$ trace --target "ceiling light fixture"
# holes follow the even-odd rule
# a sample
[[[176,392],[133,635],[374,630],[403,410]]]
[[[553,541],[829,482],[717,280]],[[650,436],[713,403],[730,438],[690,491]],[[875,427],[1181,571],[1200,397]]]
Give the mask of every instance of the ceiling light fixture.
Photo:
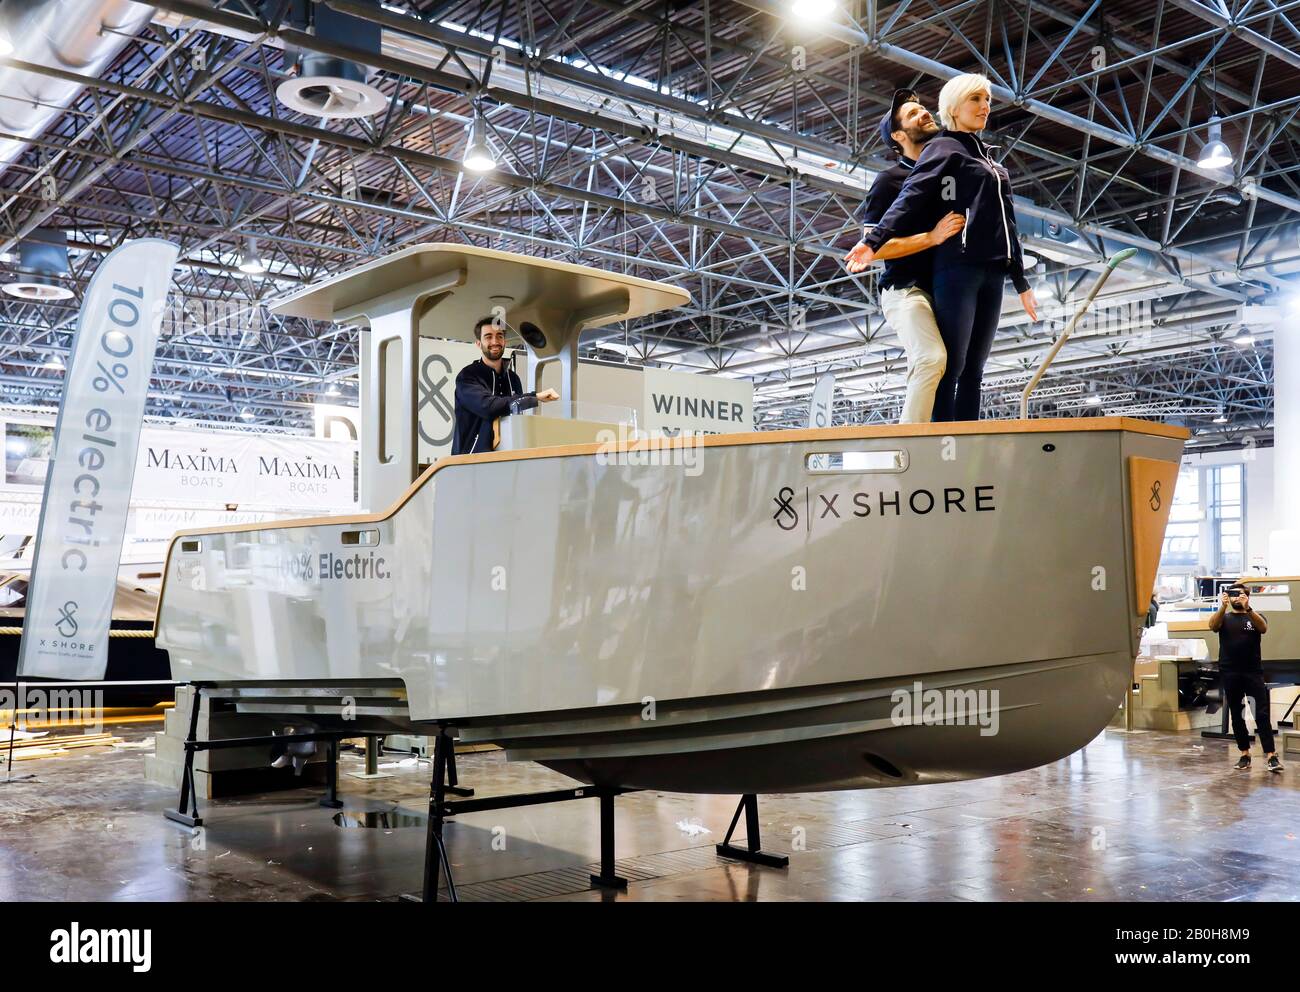
[[[466,147],[462,162],[466,169],[474,172],[483,173],[495,169],[497,164],[487,137],[487,123],[481,112],[475,109],[474,115],[469,126]]]
[[[238,270],[246,274],[255,275],[265,273],[267,269],[266,263],[260,255],[256,238],[249,238],[241,254],[240,262],[238,264]]]
[[[1235,161],[1231,151],[1222,139],[1222,127],[1219,116],[1215,114],[1209,118],[1209,128],[1208,139],[1201,152],[1198,164],[1201,168],[1212,169],[1224,169],[1231,168]]]
[[[1198,160],[1198,167],[1209,169],[1227,169],[1233,167],[1234,159],[1231,151],[1222,139],[1222,127],[1218,113],[1215,95],[1217,91],[1217,57],[1212,62],[1212,80],[1210,89],[1211,101],[1211,113],[1208,120],[1208,137]]]
[[[790,7],[790,12],[793,17],[800,20],[822,21],[827,19],[835,12],[837,5],[835,0],[793,0]]]

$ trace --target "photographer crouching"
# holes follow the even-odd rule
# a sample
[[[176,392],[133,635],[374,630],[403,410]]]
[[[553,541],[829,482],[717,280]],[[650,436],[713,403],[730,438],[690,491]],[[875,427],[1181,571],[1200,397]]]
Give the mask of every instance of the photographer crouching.
[[[1267,620],[1250,607],[1248,588],[1236,583],[1222,592],[1219,610],[1209,619],[1209,628],[1219,634],[1219,665],[1222,689],[1230,712],[1233,732],[1240,754],[1235,769],[1250,769],[1250,735],[1245,722],[1244,705],[1247,695],[1254,699],[1254,711],[1258,735],[1265,754],[1269,771],[1280,773],[1283,767],[1274,749],[1270,694],[1264,679],[1261,658],[1261,638],[1267,631]]]

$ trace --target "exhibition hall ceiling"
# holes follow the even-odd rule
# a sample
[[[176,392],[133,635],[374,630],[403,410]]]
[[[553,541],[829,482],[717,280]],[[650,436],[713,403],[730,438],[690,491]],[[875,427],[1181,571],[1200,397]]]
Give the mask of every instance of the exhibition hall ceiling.
[[[589,333],[583,353],[605,361],[673,367],[753,380],[759,427],[800,423],[815,379],[829,369],[838,375],[837,422],[896,419],[905,380],[901,348],[879,311],[875,274],[848,275],[840,259],[858,235],[854,214],[873,175],[888,164],[876,127],[894,88],[914,85],[931,108],[952,71],[983,71],[996,87],[988,137],[1013,176],[1025,248],[1039,260],[1030,275],[1049,320],[1029,326],[1011,294],[986,375],[986,416],[1013,416],[1022,385],[1109,255],[1126,246],[1141,250],[1106,286],[1101,307],[1040,387],[1034,414],[1131,413],[1192,426],[1206,446],[1270,438],[1272,326],[1252,320],[1259,307],[1300,307],[1300,7],[1270,0],[1223,5],[1206,0],[839,3],[825,22],[791,14],[790,0],[407,2],[130,3],[94,0],[95,28],[68,42],[83,57],[55,66],[21,34],[0,67],[0,281],[23,276],[22,243],[66,234],[72,298],[0,302],[0,401],[45,406],[57,400],[80,297],[100,258],[123,239],[156,235],[181,244],[182,262],[151,389],[150,414],[265,429],[309,429],[314,402],[355,402],[356,329],[271,316],[267,304],[305,284],[415,242],[464,242],[594,265],[677,284],[693,295],[690,307]],[[1206,167],[1206,144],[1218,135],[1232,164]],[[467,166],[469,145],[496,160],[488,172]]]

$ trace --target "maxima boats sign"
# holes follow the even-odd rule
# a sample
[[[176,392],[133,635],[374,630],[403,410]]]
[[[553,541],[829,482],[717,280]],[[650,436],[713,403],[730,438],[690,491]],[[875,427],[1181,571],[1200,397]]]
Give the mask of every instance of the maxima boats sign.
[[[106,257],[91,280],[80,314],[54,436],[54,457],[47,473],[18,665],[18,675],[73,679],[103,679],[106,668],[109,627],[146,396],[164,305],[179,247],[158,239],[141,239],[120,246]]]
[[[147,432],[140,447],[136,477],[137,493],[164,500],[276,507],[310,506],[323,513],[356,508],[354,456],[356,444],[297,436],[216,434],[171,430]]]

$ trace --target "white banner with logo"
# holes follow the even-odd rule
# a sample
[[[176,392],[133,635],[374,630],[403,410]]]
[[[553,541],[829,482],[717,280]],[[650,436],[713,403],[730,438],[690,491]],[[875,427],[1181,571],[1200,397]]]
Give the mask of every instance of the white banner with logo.
[[[644,369],[644,402],[642,426],[646,431],[673,434],[686,431],[697,433],[727,433],[751,431],[753,427],[753,382],[712,375],[683,373],[659,369]]]
[[[300,507],[322,513],[353,510],[356,506],[355,459],[356,444],[298,436],[221,434],[172,430],[148,431],[140,448],[136,478],[137,492],[160,501],[283,508]]]
[[[145,427],[140,433],[131,505],[170,505],[178,503],[224,509],[230,506],[300,512],[304,515],[354,511],[357,507],[355,480],[356,441],[281,435]],[[6,469],[0,487],[10,499],[0,501],[0,533],[35,533],[35,503],[29,510],[22,503],[45,485],[54,437],[53,427],[42,424],[8,421],[3,424],[6,447]],[[347,429],[335,423],[334,431],[346,435]]]
[[[729,433],[753,430],[753,385],[750,381],[660,369],[624,368],[580,361],[578,372],[579,403],[576,416],[580,419],[614,420],[620,411],[635,411],[637,430],[654,435],[675,435],[684,430],[694,433]],[[562,393],[558,363],[543,370],[542,386],[560,390],[562,400],[569,399]],[[563,403],[555,403],[542,410],[543,415],[567,415],[570,409]]]
[[[70,679],[102,679],[106,671],[109,628],[147,391],[164,307],[179,248],[156,238],[125,243],[108,255],[95,271],[82,304],[54,434],[54,455],[47,474],[17,670],[18,675]]]

